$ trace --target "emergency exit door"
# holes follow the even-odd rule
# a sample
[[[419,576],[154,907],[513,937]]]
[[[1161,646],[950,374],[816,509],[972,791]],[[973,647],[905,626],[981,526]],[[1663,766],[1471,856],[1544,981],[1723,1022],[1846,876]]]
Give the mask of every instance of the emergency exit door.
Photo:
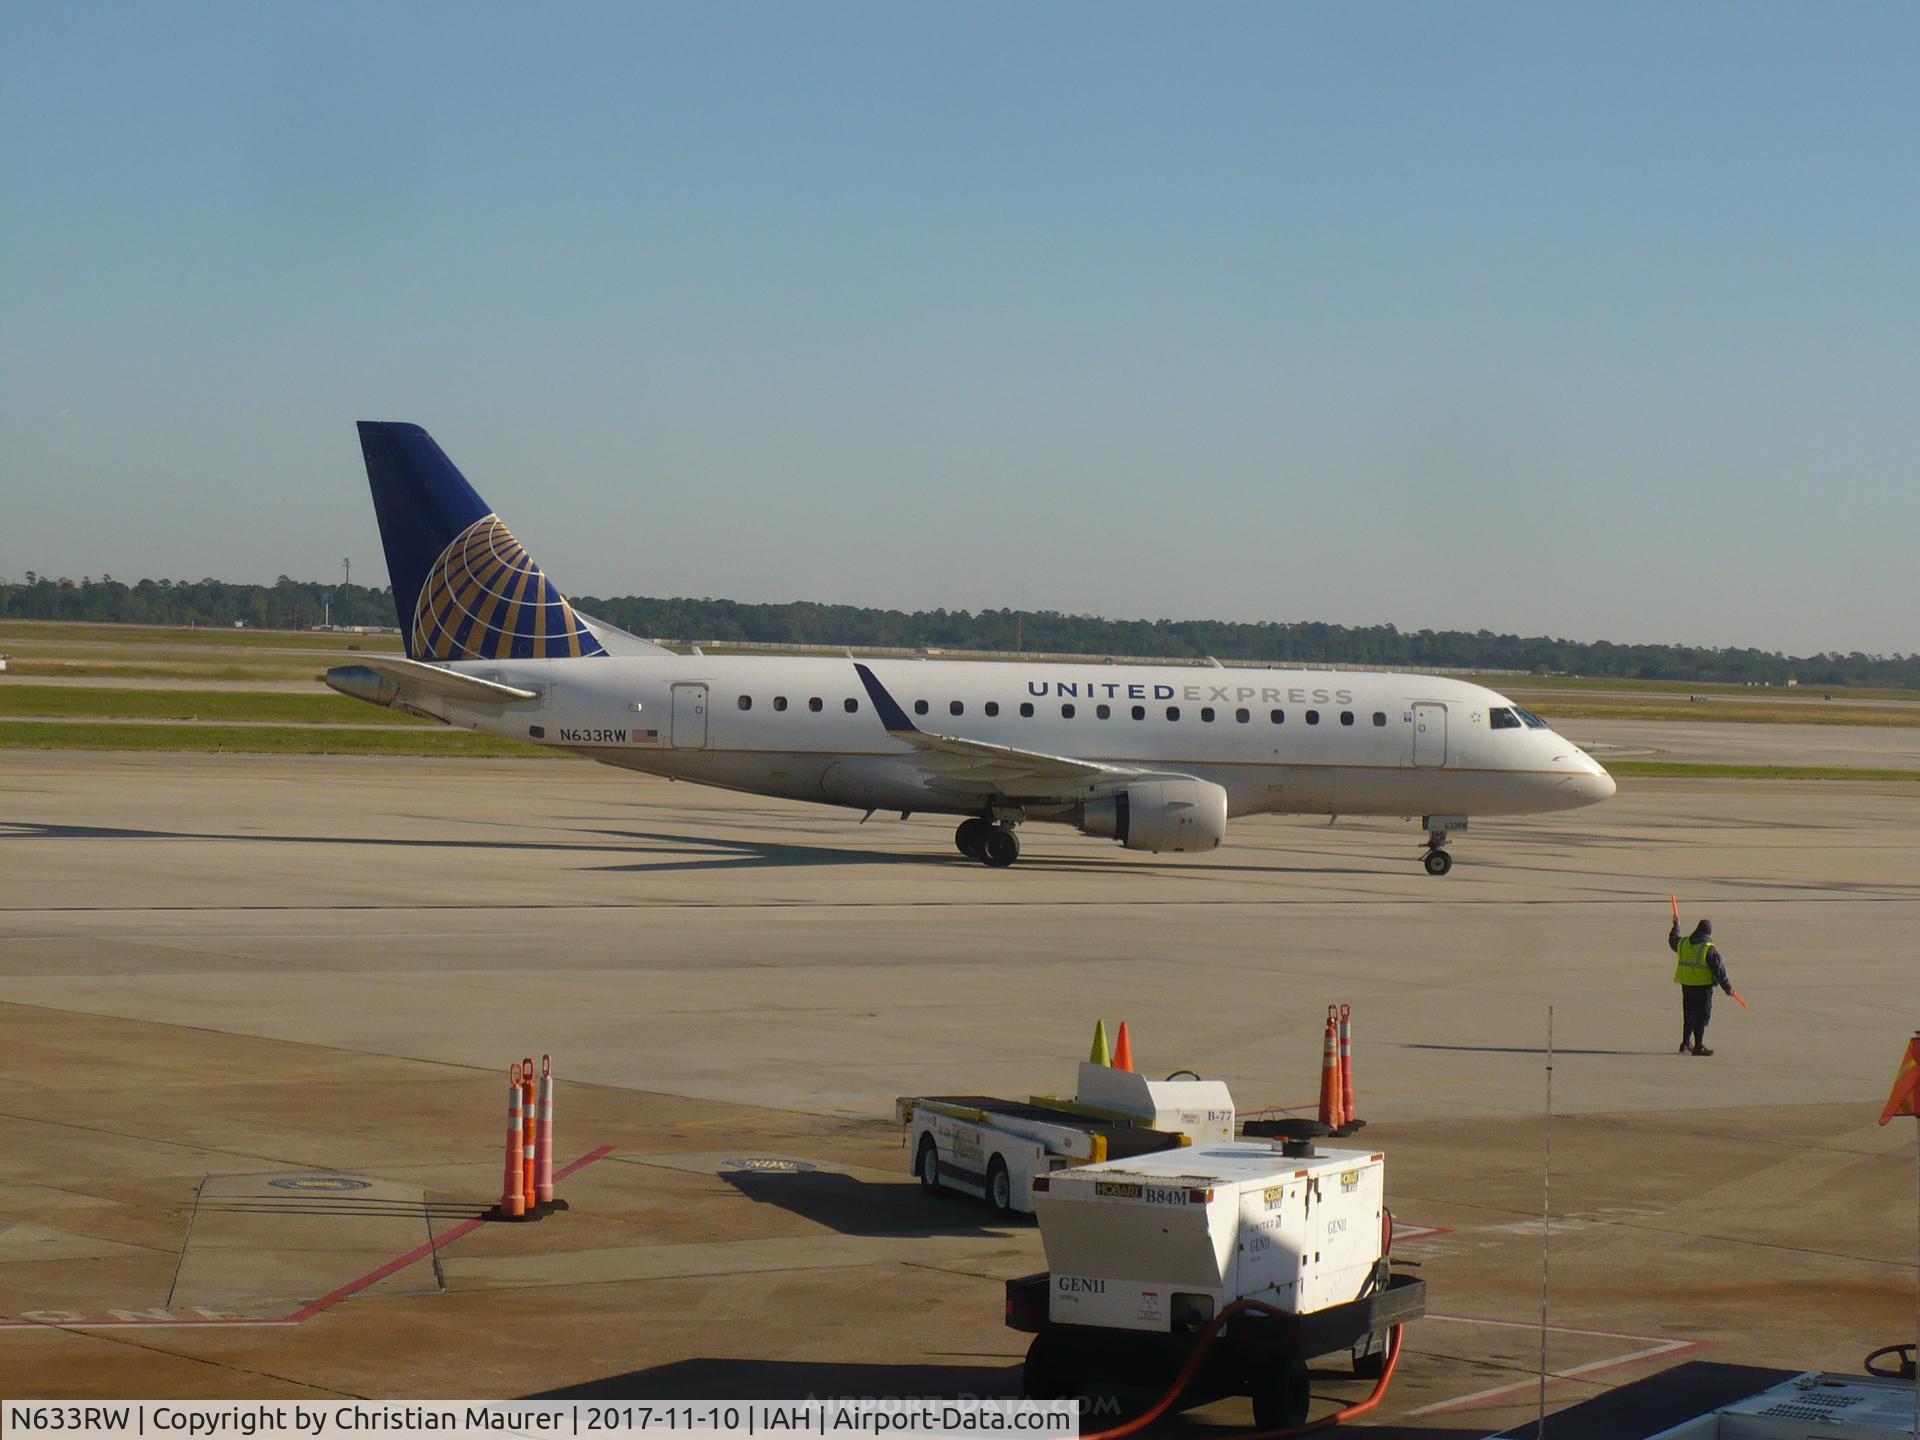
[[[1447,710],[1445,704],[1424,702],[1413,705],[1414,727],[1414,762],[1416,766],[1437,767],[1445,765],[1447,750]]]
[[[675,748],[705,748],[708,735],[708,686],[704,684],[675,684],[672,691],[673,698],[671,730],[671,745]]]

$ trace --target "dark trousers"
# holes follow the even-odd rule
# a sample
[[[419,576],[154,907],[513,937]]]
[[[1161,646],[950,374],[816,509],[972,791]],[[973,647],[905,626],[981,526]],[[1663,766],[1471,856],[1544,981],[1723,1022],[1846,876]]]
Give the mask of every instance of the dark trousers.
[[[1710,1021],[1715,987],[1711,985],[1697,986],[1682,985],[1683,1011],[1683,1047],[1703,1045],[1705,1031]]]

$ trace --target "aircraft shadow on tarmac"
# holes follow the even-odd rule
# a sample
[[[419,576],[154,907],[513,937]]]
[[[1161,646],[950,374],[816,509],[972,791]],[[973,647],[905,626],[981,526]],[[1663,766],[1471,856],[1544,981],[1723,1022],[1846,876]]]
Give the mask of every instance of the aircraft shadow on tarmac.
[[[817,844],[741,840],[623,830],[584,831],[580,840],[533,840],[209,832],[181,832],[10,820],[0,826],[0,840],[140,840],[319,845],[603,854],[646,858],[586,867],[600,873],[688,872],[713,869],[796,868],[845,865],[949,866],[977,871],[979,864],[956,854],[932,854]],[[1213,873],[1371,875],[1375,870],[1350,864],[1238,864],[1219,861],[1179,862],[1162,859],[1110,859],[1030,854],[1020,862],[1023,870],[1091,874],[1192,871]]]
[[[1013,1216],[1003,1221],[986,1210],[984,1203],[951,1193],[927,1195],[916,1185],[894,1182],[874,1182],[826,1169],[792,1172],[746,1170],[721,1172],[719,1177],[754,1203],[770,1204],[843,1235],[867,1237],[998,1236],[1013,1228],[1032,1229],[1031,1217]]]
[[[1394,1042],[1393,1048],[1429,1051],[1486,1054],[1545,1055],[1549,1052],[1544,1046],[1514,1046],[1468,1045],[1420,1042]],[[1552,1053],[1557,1056],[1618,1057],[1638,1057],[1666,1055],[1674,1052],[1659,1047],[1633,1050],[1564,1048],[1556,1046]]]
[[[605,872],[687,871],[701,869],[784,868],[857,864],[939,866],[979,870],[979,863],[957,854],[887,851],[830,845],[724,839],[630,831],[599,831],[603,835],[623,837],[662,847],[681,846],[664,854],[672,858],[594,867]],[[1280,872],[1337,875],[1363,875],[1375,872],[1354,865],[1250,865],[1216,861],[1186,862],[1163,859],[1106,859],[1027,852],[1018,867],[1029,872],[1097,874],[1186,871],[1265,874]]]

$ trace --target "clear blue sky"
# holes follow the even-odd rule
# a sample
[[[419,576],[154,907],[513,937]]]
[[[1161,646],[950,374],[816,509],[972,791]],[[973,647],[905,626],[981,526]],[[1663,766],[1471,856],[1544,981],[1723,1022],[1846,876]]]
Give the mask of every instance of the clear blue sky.
[[[423,422],[566,590],[926,606],[1033,606],[1126,616],[1309,619],[1805,649],[1920,649],[1920,8],[1909,4],[1381,5],[75,4],[12,0],[0,28],[0,572],[260,579],[384,574],[351,422],[378,417]]]

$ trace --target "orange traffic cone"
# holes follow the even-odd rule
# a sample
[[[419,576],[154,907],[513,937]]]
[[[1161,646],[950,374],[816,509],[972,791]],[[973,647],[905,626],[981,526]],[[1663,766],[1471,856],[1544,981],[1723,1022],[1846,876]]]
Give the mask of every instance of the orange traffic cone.
[[[1335,1019],[1329,1019],[1324,1032],[1323,1065],[1319,1106],[1319,1121],[1333,1131],[1337,1131],[1346,1123],[1341,1103],[1341,1092]]]
[[[1342,1109],[1345,1122],[1350,1123],[1356,1119],[1357,1115],[1352,1068],[1351,1005],[1341,1004],[1339,1008],[1338,1035],[1338,1055],[1340,1067]]]
[[[1131,1050],[1129,1031],[1127,1023],[1123,1020],[1120,1024],[1112,1058],[1112,1068],[1122,1071],[1132,1072],[1134,1068]]]
[[[525,1202],[522,1180],[522,1155],[523,1133],[522,1094],[519,1067],[516,1063],[510,1070],[509,1097],[507,1115],[507,1135],[501,1206],[503,1216],[510,1219],[524,1218]]]
[[[551,1204],[554,1198],[552,1171],[553,1149],[553,1081],[551,1055],[543,1055],[539,1083],[535,1167],[535,1192],[538,1204]]]
[[[522,1063],[523,1174],[523,1196],[526,1209],[530,1215],[536,1206],[535,1159],[537,1132],[537,1105],[535,1072],[532,1057],[526,1057]]]

